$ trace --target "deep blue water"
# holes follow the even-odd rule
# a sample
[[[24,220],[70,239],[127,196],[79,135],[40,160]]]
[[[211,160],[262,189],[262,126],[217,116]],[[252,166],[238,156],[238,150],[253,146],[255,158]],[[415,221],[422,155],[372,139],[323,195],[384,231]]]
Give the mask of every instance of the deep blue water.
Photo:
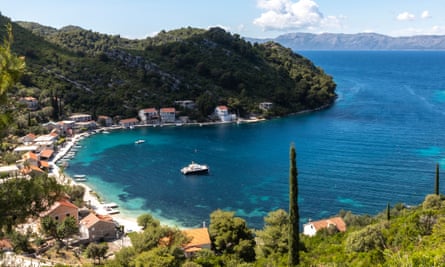
[[[309,218],[318,219],[334,215],[343,209],[359,213],[375,214],[385,209],[387,203],[419,204],[427,194],[434,191],[435,163],[445,164],[445,52],[407,51],[365,51],[306,51],[302,53],[335,78],[339,98],[331,108],[322,111],[293,116],[254,124],[209,126],[203,127],[163,127],[116,131],[109,134],[98,134],[82,141],[83,148],[67,169],[68,174],[88,174],[88,184],[108,201],[118,202],[126,215],[137,216],[143,212],[150,212],[162,220],[181,226],[195,226],[209,220],[209,214],[216,209],[230,210],[247,220],[250,227],[262,228],[263,218],[268,212],[279,208],[288,209],[289,148],[292,141],[296,145],[299,187],[300,213],[303,222]],[[208,176],[185,177],[178,170],[192,161],[209,164],[211,171]],[[146,139],[146,144],[134,145],[136,139]]]

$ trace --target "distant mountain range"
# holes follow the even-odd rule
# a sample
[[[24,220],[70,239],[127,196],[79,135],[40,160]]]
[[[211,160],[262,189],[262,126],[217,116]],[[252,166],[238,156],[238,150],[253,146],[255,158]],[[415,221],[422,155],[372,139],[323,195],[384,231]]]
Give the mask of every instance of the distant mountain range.
[[[441,35],[422,35],[406,37],[393,37],[380,34],[372,33],[344,34],[322,33],[324,34],[298,33],[290,33],[288,34],[281,35],[273,39],[248,39],[249,41],[261,43],[269,41],[275,41],[295,51],[302,50],[445,50],[445,36]]]

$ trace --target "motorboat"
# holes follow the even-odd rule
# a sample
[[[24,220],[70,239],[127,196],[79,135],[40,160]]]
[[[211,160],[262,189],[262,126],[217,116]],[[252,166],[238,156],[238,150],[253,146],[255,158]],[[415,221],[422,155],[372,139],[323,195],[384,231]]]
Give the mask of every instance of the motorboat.
[[[209,171],[209,169],[207,165],[203,165],[196,163],[192,161],[192,163],[187,166],[182,168],[181,171],[181,173],[185,175],[196,174],[207,174]]]
[[[145,140],[141,139],[140,140],[136,140],[135,143],[136,144],[141,144],[145,142]]]
[[[76,174],[78,175],[74,175],[74,180],[77,182],[84,182],[88,179],[86,179],[86,175],[82,174]]]

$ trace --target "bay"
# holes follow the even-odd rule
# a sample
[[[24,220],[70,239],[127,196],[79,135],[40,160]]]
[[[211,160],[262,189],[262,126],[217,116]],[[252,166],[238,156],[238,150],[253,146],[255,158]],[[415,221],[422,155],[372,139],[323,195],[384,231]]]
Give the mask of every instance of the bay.
[[[439,51],[304,51],[300,52],[335,78],[339,97],[333,106],[325,110],[286,117],[254,124],[168,127],[150,127],[113,131],[109,134],[97,134],[82,141],[83,148],[70,163],[67,173],[72,175],[80,173],[88,175],[88,185],[98,192],[107,202],[112,201],[119,204],[124,215],[135,217],[148,211],[164,222],[182,227],[196,226],[209,221],[209,214],[216,209],[230,210],[245,219],[250,227],[263,228],[263,218],[268,212],[280,208],[288,210],[289,148],[292,143],[296,145],[299,187],[300,216],[303,222],[335,215],[342,209],[361,214],[375,214],[385,209],[387,204],[405,203],[411,205],[419,204],[427,194],[434,192],[435,163],[445,164],[445,105],[445,52]],[[197,177],[183,176],[178,170],[192,161],[210,165],[210,175]],[[145,138],[145,143],[137,145],[133,141]]]

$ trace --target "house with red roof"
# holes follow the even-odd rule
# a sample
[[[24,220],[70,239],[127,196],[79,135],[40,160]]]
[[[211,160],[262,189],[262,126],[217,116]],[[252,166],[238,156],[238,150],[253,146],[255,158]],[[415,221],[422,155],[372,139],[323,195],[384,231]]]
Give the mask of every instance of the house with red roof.
[[[62,199],[62,200],[57,201],[46,211],[40,214],[40,217],[44,217],[49,216],[55,220],[55,221],[60,222],[64,221],[67,217],[74,217],[77,224],[79,222],[78,213],[78,207],[66,199]]]
[[[139,124],[139,120],[136,118],[129,118],[127,119],[123,119],[119,121],[119,125],[124,128],[129,128],[134,127],[134,126]]]
[[[159,113],[160,119],[162,123],[174,123],[176,120],[176,109],[173,107],[169,107],[167,108],[161,108]]]
[[[340,217],[333,217],[333,218],[316,221],[310,221],[307,223],[303,225],[303,234],[309,236],[315,236],[318,231],[329,227],[334,227],[340,232],[345,232],[346,230],[346,224],[342,218]]]
[[[40,161],[38,154],[34,153],[30,151],[22,155],[22,158],[24,162],[26,162],[25,166],[26,165],[33,166],[39,166],[39,159]]]
[[[48,160],[53,156],[54,152],[54,150],[50,149],[45,149],[41,151],[39,155],[40,156],[40,160]]]
[[[183,233],[191,240],[187,244],[183,246],[184,253],[187,258],[192,257],[196,252],[201,250],[204,249],[211,249],[211,242],[209,233],[207,228],[203,227],[204,228],[199,228],[189,229],[183,230]]]
[[[223,122],[228,122],[235,121],[236,119],[236,115],[234,114],[230,114],[229,111],[228,107],[224,105],[221,105],[216,107],[214,112],[217,117]]]
[[[105,215],[100,215],[91,213],[81,220],[79,226],[79,230],[82,240],[85,240],[89,242],[115,240],[119,234],[117,226],[113,221],[112,217]]]
[[[142,123],[147,124],[153,123],[157,123],[159,120],[159,114],[157,109],[155,108],[146,108],[138,111],[138,115]]]

